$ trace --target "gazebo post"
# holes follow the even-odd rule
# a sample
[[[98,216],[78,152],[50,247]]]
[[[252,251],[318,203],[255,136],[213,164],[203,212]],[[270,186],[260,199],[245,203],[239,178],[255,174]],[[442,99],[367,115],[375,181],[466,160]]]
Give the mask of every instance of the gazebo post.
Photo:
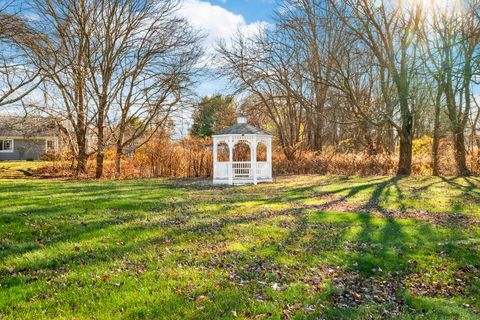
[[[253,173],[253,181],[256,186],[257,183],[257,158],[256,154],[257,144],[257,138],[258,137],[254,136],[251,148],[251,162]]]
[[[233,185],[234,176],[233,163],[233,154],[234,142],[232,137],[230,135],[228,144],[229,146],[229,184],[232,185]]]
[[[272,138],[270,135],[267,140],[267,165],[269,168],[270,175],[270,179],[272,179],[273,164],[272,161]]]
[[[213,164],[214,162],[213,175],[214,179],[218,178],[217,177],[217,169],[218,171],[217,165],[218,167],[217,162],[218,160],[217,141],[216,137],[213,137]]]
[[[270,136],[267,140],[267,163],[272,164],[272,140]]]

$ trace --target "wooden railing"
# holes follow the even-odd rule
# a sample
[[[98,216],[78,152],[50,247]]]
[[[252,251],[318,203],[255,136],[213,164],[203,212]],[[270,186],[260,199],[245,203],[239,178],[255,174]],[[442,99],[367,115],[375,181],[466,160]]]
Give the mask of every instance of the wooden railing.
[[[256,166],[256,170],[257,178],[260,179],[264,178],[267,179],[271,179],[271,163],[265,162],[257,162]]]
[[[230,172],[232,172],[233,179],[254,179],[253,172],[253,168],[254,164],[250,162],[217,162],[214,170],[215,178],[222,179],[228,179],[230,176]],[[256,162],[256,171],[257,179],[271,179],[271,163],[265,162]]]
[[[215,164],[214,173],[215,178],[224,179],[228,179],[229,175],[230,162],[218,162]]]
[[[236,178],[253,178],[252,166],[252,162],[234,162],[232,163],[233,173],[233,177]]]

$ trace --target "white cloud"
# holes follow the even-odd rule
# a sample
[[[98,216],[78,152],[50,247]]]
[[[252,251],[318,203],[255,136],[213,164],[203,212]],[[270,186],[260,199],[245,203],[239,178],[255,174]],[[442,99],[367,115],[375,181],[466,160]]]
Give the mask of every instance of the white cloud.
[[[198,0],[185,0],[182,7],[179,11],[179,14],[184,17],[196,28],[201,30],[207,34],[205,44],[207,47],[207,51],[211,51],[217,41],[221,39],[228,40],[239,30],[243,31],[250,34],[267,27],[269,24],[264,21],[260,21],[248,24],[243,16],[232,12],[220,6],[211,4],[210,2]]]
[[[207,1],[199,0],[184,0],[182,8],[179,11],[179,15],[187,19],[193,27],[200,30],[206,34],[204,45],[206,51],[206,55],[202,65],[211,71],[216,70],[215,62],[212,58],[215,52],[216,44],[218,40],[226,40],[228,42],[238,30],[248,35],[254,34],[260,30],[267,28],[270,24],[265,21],[259,21],[248,24],[243,16],[230,11],[218,5],[215,5]],[[194,90],[201,96],[223,93],[227,93],[229,90],[228,80],[223,78],[209,78],[210,73],[205,77]],[[184,136],[184,129],[189,127],[190,122],[183,122],[179,127],[179,136]],[[221,1],[225,3],[227,0]]]

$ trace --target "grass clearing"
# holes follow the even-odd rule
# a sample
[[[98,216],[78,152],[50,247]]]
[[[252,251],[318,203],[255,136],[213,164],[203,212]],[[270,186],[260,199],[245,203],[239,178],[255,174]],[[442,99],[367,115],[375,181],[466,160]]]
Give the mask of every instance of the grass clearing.
[[[480,311],[480,178],[396,177],[337,177],[299,176],[278,178],[277,183],[257,186],[213,187],[198,182],[159,180],[90,181],[0,180],[0,319],[108,318],[143,319],[314,319],[323,318],[478,319]]]
[[[33,175],[33,171],[45,165],[48,162],[38,161],[0,161],[0,179],[19,179],[29,177]]]

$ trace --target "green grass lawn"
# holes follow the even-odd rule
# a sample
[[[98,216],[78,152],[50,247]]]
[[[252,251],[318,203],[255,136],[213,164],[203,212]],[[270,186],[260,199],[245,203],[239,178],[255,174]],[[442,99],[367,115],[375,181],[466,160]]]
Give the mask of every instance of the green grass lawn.
[[[0,179],[15,179],[28,177],[32,176],[34,170],[38,169],[39,167],[43,166],[48,162],[38,161],[34,161],[36,162],[30,161],[0,161]]]
[[[398,318],[403,319],[478,319],[480,315],[480,178],[421,178],[299,176],[279,178],[276,183],[256,186],[213,187],[197,181],[144,180],[72,182],[39,180],[0,180],[0,319],[216,319],[340,319]]]

